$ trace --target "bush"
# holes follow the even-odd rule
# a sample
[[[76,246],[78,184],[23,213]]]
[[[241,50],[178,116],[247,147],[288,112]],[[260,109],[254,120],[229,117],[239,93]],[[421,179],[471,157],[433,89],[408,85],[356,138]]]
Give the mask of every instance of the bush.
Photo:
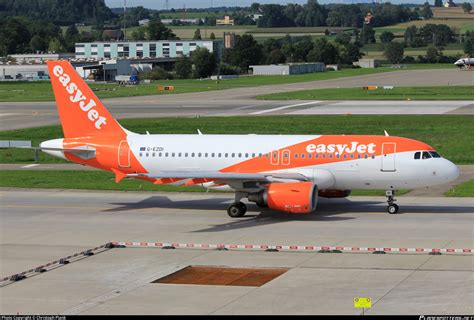
[[[240,74],[240,70],[241,71],[239,67],[233,66],[225,63],[221,63],[219,66],[220,75],[236,75]]]
[[[173,75],[162,68],[157,66],[150,71],[142,74],[143,78],[143,79],[156,80],[173,79]]]

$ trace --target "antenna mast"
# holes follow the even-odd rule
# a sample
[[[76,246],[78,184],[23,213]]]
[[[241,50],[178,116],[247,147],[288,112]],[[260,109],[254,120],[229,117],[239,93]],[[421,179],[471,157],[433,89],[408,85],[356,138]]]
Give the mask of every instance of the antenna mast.
[[[126,0],[124,0],[124,9],[123,22],[124,36],[124,40],[126,40]]]

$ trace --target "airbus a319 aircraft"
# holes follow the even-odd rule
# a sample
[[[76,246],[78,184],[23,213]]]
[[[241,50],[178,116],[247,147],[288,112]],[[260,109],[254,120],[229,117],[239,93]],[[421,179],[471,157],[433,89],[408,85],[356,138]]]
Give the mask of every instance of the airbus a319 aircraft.
[[[246,206],[241,200],[246,198],[259,206],[289,213],[309,213],[316,210],[318,196],[330,198],[347,197],[352,189],[386,189],[389,214],[398,213],[398,207],[395,203],[395,190],[425,187],[450,182],[459,176],[458,168],[450,161],[442,157],[430,146],[422,142],[397,136],[353,135],[241,135],[173,134],[138,134],[128,131],[118,123],[67,61],[49,61],[48,67],[64,137],[42,142],[39,148],[48,154],[80,164],[114,172],[116,183],[125,178],[142,179],[155,184],[192,185],[235,191],[235,201],[226,209],[230,217],[240,217],[246,213]]]

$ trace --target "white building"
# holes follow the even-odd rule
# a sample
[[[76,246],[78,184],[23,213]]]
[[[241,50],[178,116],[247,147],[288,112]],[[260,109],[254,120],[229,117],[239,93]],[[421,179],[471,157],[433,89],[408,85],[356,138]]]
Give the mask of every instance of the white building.
[[[315,63],[282,64],[276,65],[253,65],[248,67],[253,70],[253,75],[285,75],[298,74],[320,72],[324,72],[325,67],[324,63]]]

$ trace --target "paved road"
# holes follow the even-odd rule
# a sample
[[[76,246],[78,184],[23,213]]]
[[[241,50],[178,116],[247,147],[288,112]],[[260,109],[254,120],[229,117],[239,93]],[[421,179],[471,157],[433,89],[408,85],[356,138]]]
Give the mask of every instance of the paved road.
[[[359,254],[283,253],[142,249],[114,249],[7,286],[0,288],[0,313],[5,314],[45,314],[138,313],[178,314],[187,313],[210,314],[291,314],[328,313],[359,314],[353,307],[353,297],[368,296],[375,302],[370,314],[473,314],[474,256],[443,256],[390,254],[382,255]],[[231,220],[224,211],[231,195],[110,192],[44,191],[4,190],[0,191],[0,276],[12,274],[109,241],[138,241],[192,243],[331,245],[374,247],[474,248],[474,199],[421,198],[413,197],[400,199],[401,215],[384,214],[384,197],[362,197],[321,201],[317,214],[295,216],[260,210],[251,204],[247,217]],[[149,282],[189,265],[216,265],[234,267],[288,267],[287,273],[261,287],[205,286],[154,284]]]
[[[208,92],[108,99],[104,101],[106,105],[117,118],[196,116],[272,115],[295,114],[448,114],[454,113],[467,114],[474,114],[474,100],[455,102],[440,101],[436,102],[412,101],[392,102],[326,101],[266,101],[256,100],[255,96],[267,93],[319,88],[352,87],[358,87],[374,85],[415,86],[440,85],[474,85],[474,72],[462,72],[452,69],[442,69],[438,70],[421,70],[401,71],[331,80],[307,82],[302,83],[239,88]],[[59,123],[54,102],[24,103],[0,103],[0,129],[7,130],[53,124]]]

